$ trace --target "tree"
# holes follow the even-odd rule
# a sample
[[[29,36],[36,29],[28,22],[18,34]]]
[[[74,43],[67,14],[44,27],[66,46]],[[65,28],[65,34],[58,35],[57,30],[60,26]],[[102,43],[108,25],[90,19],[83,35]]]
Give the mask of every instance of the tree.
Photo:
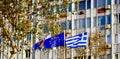
[[[2,44],[0,44],[3,48],[2,47],[1,52],[4,52],[8,49],[6,48],[10,48],[11,49],[9,53],[8,52],[4,53],[3,53],[6,58],[9,59],[7,58],[11,59],[13,56],[14,55],[18,52],[20,52],[22,48],[22,44],[19,43],[23,43],[22,42],[28,33],[30,32],[31,28],[31,22],[28,18],[29,14],[25,8],[27,8],[29,2],[30,2],[29,0],[27,1],[21,0],[23,1],[12,0],[6,1],[8,0],[1,0],[0,3],[0,8],[1,6],[0,13],[0,28],[1,32],[0,30],[0,35],[2,38]],[[5,54],[9,54],[10,52],[10,56],[9,56]],[[23,5],[24,4],[26,5]]]
[[[14,55],[22,50],[23,46],[24,39],[25,39],[28,34],[34,34],[36,36],[41,36],[39,35],[44,36],[42,35],[48,32],[50,32],[53,34],[51,35],[56,35],[56,34],[61,32],[64,30],[56,23],[57,21],[61,16],[59,16],[64,10],[57,13],[53,11],[52,12],[52,7],[54,10],[57,6],[61,5],[62,7],[60,8],[67,8],[68,3],[69,5],[68,1],[64,0],[60,2],[63,2],[63,4],[51,3],[54,1],[50,0],[49,3],[47,1],[41,0],[36,2],[36,3],[31,0],[8,0],[10,1],[6,0],[0,0],[0,8],[1,6],[0,11],[0,35],[2,39],[2,43],[0,44],[1,48],[1,51],[0,52],[5,52],[7,53],[3,53],[4,55],[7,59],[10,59],[15,56]],[[6,52],[6,49],[9,48],[10,48],[10,51],[9,52]],[[28,17],[33,16],[35,16],[32,19]],[[25,45],[29,46],[28,41]],[[40,18],[45,19],[41,21]],[[10,56],[9,56],[5,54],[10,54]],[[57,0],[53,2],[58,2]],[[42,38],[37,37],[37,38],[42,39]],[[41,22],[43,23],[38,23]],[[46,25],[46,30],[45,28]]]

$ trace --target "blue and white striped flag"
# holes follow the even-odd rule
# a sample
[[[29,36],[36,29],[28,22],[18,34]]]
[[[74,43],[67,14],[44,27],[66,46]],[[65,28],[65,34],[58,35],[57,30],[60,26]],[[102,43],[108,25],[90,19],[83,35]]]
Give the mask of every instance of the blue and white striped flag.
[[[66,47],[69,48],[77,48],[86,47],[87,43],[87,36],[88,38],[87,32],[84,32],[84,33],[73,36],[66,39]]]

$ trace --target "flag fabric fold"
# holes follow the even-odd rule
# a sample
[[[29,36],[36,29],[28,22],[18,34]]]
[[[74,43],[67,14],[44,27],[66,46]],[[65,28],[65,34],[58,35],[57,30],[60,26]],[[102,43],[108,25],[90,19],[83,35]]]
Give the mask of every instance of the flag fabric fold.
[[[52,48],[62,46],[64,46],[64,32],[61,33],[56,35],[45,40],[44,43],[44,48]]]
[[[49,32],[48,35],[47,33],[44,37],[44,40],[41,40],[33,45],[32,49],[35,50],[39,49],[44,48],[44,41],[52,36],[51,35]]]
[[[66,47],[69,48],[77,48],[86,47],[87,43],[87,36],[88,38],[87,32],[84,32],[84,33],[73,36],[70,37],[65,40],[66,44]]]
[[[2,42],[2,38],[0,36],[0,44]]]
[[[32,49],[34,50],[41,49],[42,48],[43,40],[42,40],[38,42],[33,45]]]

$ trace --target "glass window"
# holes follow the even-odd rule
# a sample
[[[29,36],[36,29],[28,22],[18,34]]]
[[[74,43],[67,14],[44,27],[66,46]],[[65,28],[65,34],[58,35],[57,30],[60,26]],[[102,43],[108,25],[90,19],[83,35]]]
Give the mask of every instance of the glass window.
[[[61,12],[65,13],[63,12],[67,12],[68,11],[64,8],[62,8],[61,11]]]
[[[63,28],[65,30],[67,28],[66,24],[67,26],[67,22],[65,21],[61,23],[62,30]]]
[[[45,33],[48,32],[48,26],[46,25],[45,24],[43,28]]]
[[[115,5],[116,4],[120,4],[120,0],[114,0]]]
[[[0,36],[0,44],[2,42],[2,38]]]
[[[67,9],[65,7],[65,5],[62,5],[58,7],[61,9],[60,12],[64,12],[62,13],[67,12]]]
[[[81,28],[85,28],[85,19],[81,19],[83,20],[79,20],[80,29]]]
[[[120,12],[119,15],[119,19],[118,17],[119,21],[119,25],[120,23]]]
[[[111,24],[111,15],[108,15],[107,18],[107,24]]]
[[[118,40],[118,34],[115,34],[115,43],[116,43],[120,42]]]
[[[114,0],[114,3],[117,4],[117,0]]]
[[[29,19],[32,19],[32,15],[31,16],[30,14]]]
[[[74,24],[76,30],[77,29],[79,28],[79,20],[75,20],[74,22],[75,26]]]
[[[97,8],[97,6],[98,5],[98,7],[100,7],[104,8],[105,6],[105,0],[94,0],[94,7]],[[97,4],[97,3],[98,3],[98,4]]]
[[[97,25],[97,18],[95,16],[93,22],[94,23],[94,27],[98,26]]]
[[[85,10],[85,1],[80,1],[79,6],[80,11],[81,10]]]
[[[56,9],[56,13],[60,12],[59,11],[59,6],[57,4]]]
[[[79,6],[80,11],[81,10],[85,10],[86,6],[86,2],[84,1],[80,1]],[[91,7],[91,0],[87,0],[87,9],[90,9]]]
[[[105,20],[105,16],[99,16],[98,19],[98,25],[105,25],[106,21]]]
[[[75,10],[77,11],[79,7],[78,8],[78,4],[79,3],[75,2]]]
[[[97,8],[97,0],[94,0],[94,8]]]
[[[52,12],[54,12],[54,7],[51,7],[50,10]],[[56,11],[57,13],[57,8]]]
[[[91,18],[87,18],[87,27],[91,27]]]
[[[108,35],[107,38],[107,43],[112,44],[112,42],[111,35]]]
[[[111,5],[111,0],[107,0],[107,4],[110,5]]]
[[[115,59],[118,59],[118,54],[115,54]]]
[[[70,3],[69,6],[69,12],[73,11],[72,10],[72,3]]]
[[[75,27],[76,30],[78,25],[77,24],[77,20],[74,21]]]
[[[30,56],[30,49],[26,50],[26,58],[29,58]]]
[[[72,21],[70,19],[69,24],[69,29],[72,29]]]
[[[114,33],[119,33],[119,25],[118,24],[114,25],[116,26],[116,32]]]
[[[91,7],[91,0],[88,0],[87,3],[87,9],[90,9]]]
[[[27,40],[31,40],[31,35],[30,32],[27,36]]]
[[[118,21],[117,15],[115,13],[114,18],[114,23],[116,24]]]

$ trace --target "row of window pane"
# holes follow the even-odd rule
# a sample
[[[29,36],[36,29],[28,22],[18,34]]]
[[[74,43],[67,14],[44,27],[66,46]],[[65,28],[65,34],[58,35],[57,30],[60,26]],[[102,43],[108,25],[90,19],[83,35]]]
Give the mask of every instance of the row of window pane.
[[[86,5],[87,5],[87,9],[90,9],[91,7],[91,0],[86,1],[88,2],[84,1],[80,1],[79,6],[79,10],[85,10],[86,9]]]
[[[77,3],[75,3],[75,9],[78,10],[78,9],[81,10],[85,10],[86,8],[89,9],[91,8],[91,0],[86,0],[88,1],[84,0],[82,1],[80,1],[79,4]],[[94,0],[94,6],[96,9],[98,5],[98,7],[103,7],[101,8],[105,7],[106,3],[107,5],[111,5],[111,0]],[[56,13],[60,12],[60,9],[65,12],[67,12],[67,9],[63,8],[65,7],[61,8],[60,8],[59,4],[56,8]],[[70,13],[72,10],[72,3],[69,3],[68,10]],[[54,7],[51,7],[51,11],[53,12],[54,11]],[[114,1],[116,2],[118,0]],[[78,7],[77,5],[78,4]],[[64,6],[64,5],[63,4],[63,6]],[[87,5],[87,6],[86,7],[86,5]]]
[[[120,0],[114,0],[115,5],[116,4],[120,4]]]
[[[111,0],[94,0],[94,7],[97,8],[97,6],[100,7],[104,8],[106,4],[109,5],[111,5]]]
[[[81,28],[85,28],[86,24],[86,20],[84,19],[79,19],[81,20],[76,20],[74,21],[75,27],[76,29]],[[91,18],[87,18],[87,27],[91,27]]]
[[[87,7],[87,9],[90,9],[91,8],[91,0],[87,0],[87,1],[86,0],[80,1],[78,5],[79,5],[79,7],[76,5],[77,3],[75,3],[75,8],[77,10],[77,8],[79,8],[79,10],[85,10],[86,8]],[[104,8],[106,5],[111,5],[111,0],[94,0],[93,2],[94,2],[94,8],[101,7],[101,8]],[[69,4],[68,10],[70,12],[72,11],[72,3]],[[114,2],[115,4],[120,4],[120,0],[114,0]],[[56,12],[59,12],[60,10],[59,6],[56,7]],[[65,10],[63,7],[62,10],[64,10],[65,12],[67,12],[67,10]],[[52,7],[51,10],[54,11],[54,8]],[[87,6],[86,6],[87,5]],[[76,7],[77,6],[77,7]]]
[[[111,35],[108,35],[107,38],[107,43],[112,44],[112,40]]]
[[[111,24],[111,15],[106,15],[108,16],[103,15],[105,16],[98,16],[98,21],[96,16],[95,18],[94,16],[94,26],[97,26],[97,22],[99,26],[107,24]]]

